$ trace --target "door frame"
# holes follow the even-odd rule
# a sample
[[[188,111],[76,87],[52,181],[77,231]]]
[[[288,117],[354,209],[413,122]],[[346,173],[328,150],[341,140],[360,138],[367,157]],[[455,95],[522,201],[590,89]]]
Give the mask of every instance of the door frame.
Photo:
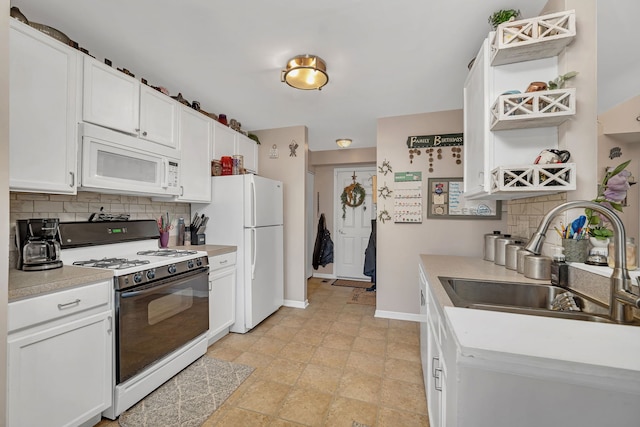
[[[341,218],[340,211],[340,203],[336,201],[339,200],[342,194],[343,188],[339,188],[337,176],[341,172],[347,172],[372,171],[375,176],[377,172],[376,165],[372,163],[369,165],[366,164],[355,167],[336,167],[333,171],[333,181],[334,193],[333,198],[334,202],[333,207],[333,232],[334,240],[338,238],[339,218]],[[337,255],[337,251],[339,251],[339,245],[335,244],[334,247],[334,262],[333,275],[337,278],[341,278],[338,274],[338,266],[336,260],[338,259]],[[366,208],[371,209],[372,219],[375,218],[375,213],[376,211],[373,206]],[[373,181],[372,183],[372,191],[374,192],[378,190],[373,187]],[[369,279],[363,274],[363,279]],[[372,194],[372,205],[373,203],[373,192]],[[352,280],[358,280],[356,279],[349,278]]]

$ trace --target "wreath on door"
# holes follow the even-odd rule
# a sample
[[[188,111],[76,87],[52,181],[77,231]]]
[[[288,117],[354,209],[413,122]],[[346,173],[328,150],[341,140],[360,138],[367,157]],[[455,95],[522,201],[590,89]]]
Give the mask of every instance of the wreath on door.
[[[346,217],[346,207],[348,206],[354,208],[356,208],[364,204],[366,194],[364,189],[360,183],[355,182],[348,186],[345,187],[341,195],[342,210],[343,212],[342,218],[345,219]],[[364,210],[366,210],[366,206],[364,206]]]

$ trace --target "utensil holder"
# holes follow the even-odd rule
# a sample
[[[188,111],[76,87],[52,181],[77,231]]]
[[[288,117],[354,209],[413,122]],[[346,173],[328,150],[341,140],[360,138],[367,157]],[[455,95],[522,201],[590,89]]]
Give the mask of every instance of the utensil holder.
[[[589,240],[587,239],[575,240],[577,239],[562,239],[562,244],[567,262],[575,262],[584,263],[587,259],[589,251]]]

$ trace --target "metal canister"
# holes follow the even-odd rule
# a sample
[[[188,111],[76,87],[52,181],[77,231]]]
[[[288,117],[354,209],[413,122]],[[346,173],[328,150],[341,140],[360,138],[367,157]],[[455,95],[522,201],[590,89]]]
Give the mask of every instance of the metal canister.
[[[506,245],[505,254],[505,268],[512,270],[517,270],[517,254],[519,250],[523,247],[523,243],[512,243]]]
[[[522,248],[517,251],[517,272],[521,274],[524,274],[525,257],[529,255],[532,255],[532,253],[528,251],[523,248]]]
[[[484,235],[484,244],[483,259],[487,261],[494,261],[495,257],[495,240],[503,236],[500,231],[493,231],[493,233]]]
[[[546,256],[536,255],[529,255],[525,257],[524,273],[525,277],[533,279],[550,280],[551,276],[551,258]]]
[[[518,243],[522,240],[516,237],[513,237],[509,234],[505,234],[502,236],[495,240],[494,261],[495,265],[505,265],[506,249],[506,245],[514,243]]]

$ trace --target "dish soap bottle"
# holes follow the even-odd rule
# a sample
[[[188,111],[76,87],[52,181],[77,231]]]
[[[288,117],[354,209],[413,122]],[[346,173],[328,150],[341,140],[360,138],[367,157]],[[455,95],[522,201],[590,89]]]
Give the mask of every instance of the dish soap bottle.
[[[552,256],[551,273],[551,284],[555,286],[566,287],[568,286],[568,264],[565,262],[566,258],[563,252],[565,248],[561,247],[555,247],[556,253]]]

